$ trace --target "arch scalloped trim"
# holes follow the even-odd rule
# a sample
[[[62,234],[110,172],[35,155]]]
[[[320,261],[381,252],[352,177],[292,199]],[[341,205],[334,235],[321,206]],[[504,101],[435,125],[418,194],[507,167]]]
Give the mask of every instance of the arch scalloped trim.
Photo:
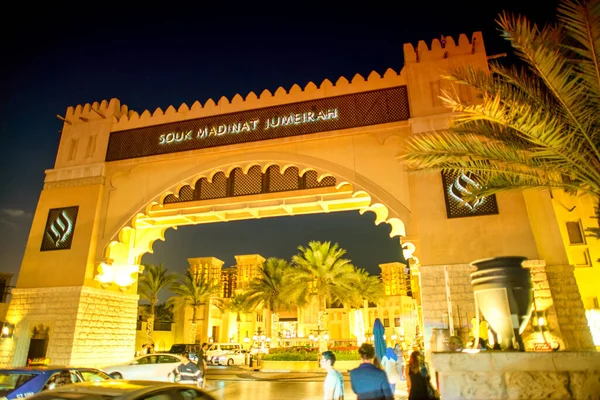
[[[148,216],[154,206],[160,206],[167,195],[174,194],[172,189],[165,191],[158,196],[159,201],[150,201],[145,208],[145,213],[138,213],[131,219],[130,224],[123,227],[119,232],[118,236],[119,240],[111,242],[106,249],[106,258],[113,260],[119,259],[120,262],[134,262],[131,260],[141,260],[142,255],[146,253],[153,253],[153,245],[156,240],[165,241],[165,233],[167,229],[172,228],[177,229],[177,225],[148,229],[144,229],[145,238],[139,239],[136,234],[136,222],[140,216]],[[387,206],[375,199],[365,190],[356,188],[349,182],[328,172],[320,172],[316,169],[307,167],[302,169],[292,162],[286,165],[297,167],[299,171],[307,172],[311,170],[316,172],[321,180],[326,176],[333,176],[339,183],[335,185],[337,190],[344,189],[352,192],[350,197],[368,199],[369,205],[358,210],[362,216],[365,212],[372,212],[376,215],[375,224],[379,225],[385,222],[391,226],[390,237],[405,236],[405,224],[397,217],[390,218]],[[208,174],[200,174],[177,184],[174,188],[178,189],[203,177],[213,176],[217,173],[234,170],[228,166],[213,170]],[[239,167],[248,170],[253,166],[260,166],[261,170],[265,170],[265,165],[274,165],[270,162],[259,163],[255,162]]]

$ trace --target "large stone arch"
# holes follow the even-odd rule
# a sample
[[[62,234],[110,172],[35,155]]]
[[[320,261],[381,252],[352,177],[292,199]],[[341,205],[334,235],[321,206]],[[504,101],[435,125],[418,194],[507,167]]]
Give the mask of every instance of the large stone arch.
[[[406,225],[410,220],[410,211],[397,199],[370,178],[330,161],[305,155],[283,152],[252,152],[241,155],[234,155],[207,163],[201,166],[194,166],[175,174],[170,184],[163,187],[149,199],[139,199],[124,215],[119,227],[106,237],[111,239],[100,247],[104,253],[100,257],[110,263],[122,265],[139,263],[142,255],[152,251],[152,244],[157,240],[165,240],[164,234],[169,227],[177,229],[176,225],[147,230],[143,237],[135,233],[137,219],[148,214],[152,208],[161,204],[161,200],[168,194],[177,193],[182,186],[188,184],[193,186],[200,178],[205,177],[210,180],[217,172],[223,172],[227,176],[237,167],[246,172],[253,166],[258,165],[264,173],[270,165],[279,165],[282,171],[290,167],[296,167],[301,175],[307,171],[316,171],[320,179],[328,175],[336,178],[336,189],[352,190],[351,196],[368,199],[367,203],[359,209],[361,214],[369,211],[376,214],[375,224],[388,223],[391,227],[390,237],[406,235]]]

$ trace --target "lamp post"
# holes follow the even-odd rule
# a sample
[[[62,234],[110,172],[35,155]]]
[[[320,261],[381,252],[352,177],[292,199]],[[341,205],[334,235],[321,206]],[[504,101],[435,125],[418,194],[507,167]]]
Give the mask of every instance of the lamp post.
[[[318,325],[317,329],[311,330],[311,335],[310,333],[309,338],[311,341],[311,346],[315,347],[313,341],[317,341],[320,343],[322,337],[325,342],[324,345],[325,349],[320,351],[326,351],[327,349],[327,343],[329,340],[329,335],[325,329],[321,329],[320,325],[319,327]],[[314,333],[316,333],[316,337],[315,335]],[[320,335],[323,334],[323,336]]]
[[[261,327],[259,327],[256,332],[253,336],[253,342],[254,340],[252,347],[254,347],[254,344],[258,344],[257,357],[255,370],[258,370],[260,367],[261,354],[262,354],[264,344],[270,342],[271,338],[267,337],[263,332]]]

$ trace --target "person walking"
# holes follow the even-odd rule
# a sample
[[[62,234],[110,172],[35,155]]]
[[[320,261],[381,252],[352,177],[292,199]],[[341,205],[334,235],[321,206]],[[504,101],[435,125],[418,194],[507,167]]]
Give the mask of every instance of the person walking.
[[[202,373],[203,378],[206,374],[207,369],[206,352],[208,348],[208,343],[204,342],[201,346],[198,352],[198,366]],[[203,383],[205,383],[205,380],[203,380]]]
[[[400,376],[400,380],[403,381],[407,380],[406,379],[405,362],[404,356],[404,352],[400,344],[398,342],[394,347],[394,352],[398,358],[397,365],[398,372]]]
[[[413,351],[411,354],[408,365],[408,377],[407,382],[408,396],[408,400],[435,400],[440,398],[436,390],[431,386],[429,370],[422,354],[420,351]]]
[[[336,358],[334,353],[330,351],[326,351],[322,353],[320,361],[320,366],[326,370],[327,374],[324,383],[324,400],[343,400],[344,396],[344,382],[342,374],[334,368]]]
[[[358,351],[362,361],[359,367],[350,371],[350,377],[352,390],[357,394],[357,400],[393,400],[393,394],[385,371],[379,368],[374,365],[375,351],[373,344],[364,343],[360,347]]]
[[[195,385],[201,388],[203,387],[203,377],[202,372],[195,363],[189,360],[189,353],[186,351],[181,354],[181,356],[183,359],[181,364],[176,367],[168,376],[170,378],[171,374],[174,374],[176,382]]]
[[[398,371],[398,357],[395,353],[391,347],[387,347],[386,352],[381,361],[381,364],[388,378],[390,385],[392,393],[395,393],[395,389],[396,385],[402,379]]]

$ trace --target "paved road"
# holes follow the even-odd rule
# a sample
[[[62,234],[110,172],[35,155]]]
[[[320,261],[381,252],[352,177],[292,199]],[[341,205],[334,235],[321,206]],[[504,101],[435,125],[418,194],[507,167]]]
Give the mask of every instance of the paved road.
[[[237,367],[209,367],[205,389],[218,399],[227,399],[250,400],[258,399],[263,400],[281,400],[285,399],[294,400],[321,400],[323,396],[323,382],[325,375],[321,372],[291,372],[287,373],[265,372],[257,372]],[[395,396],[396,400],[407,400],[406,385],[397,385]],[[352,392],[348,375],[344,374],[346,399],[354,399],[356,395]]]

